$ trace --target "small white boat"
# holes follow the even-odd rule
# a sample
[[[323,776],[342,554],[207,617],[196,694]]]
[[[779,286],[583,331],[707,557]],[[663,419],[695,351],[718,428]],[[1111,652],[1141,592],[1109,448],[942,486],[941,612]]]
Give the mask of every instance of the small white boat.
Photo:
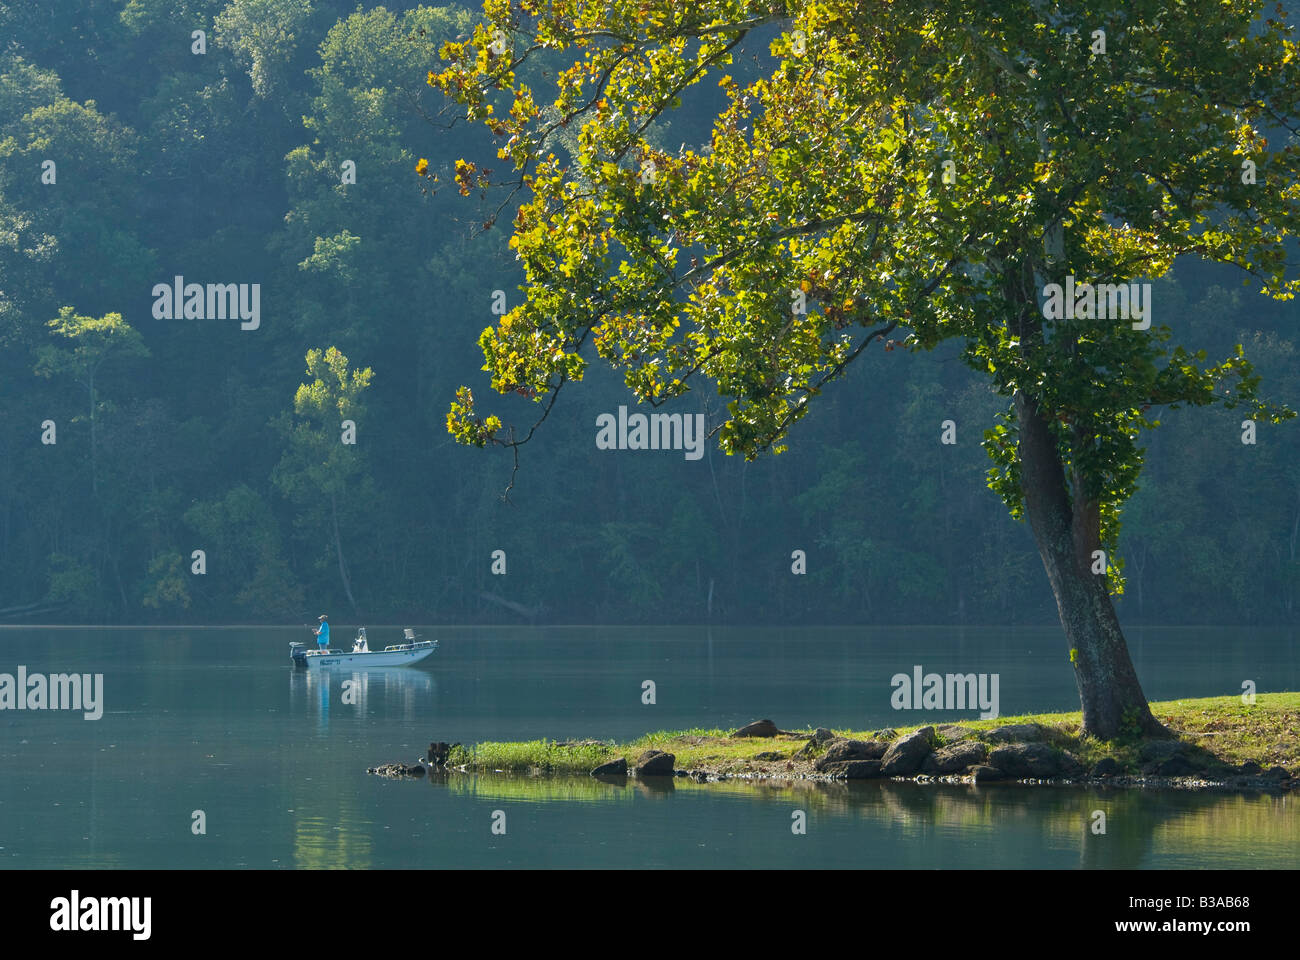
[[[349,668],[394,667],[406,666],[418,662],[433,653],[438,645],[436,640],[420,640],[411,628],[405,628],[403,642],[386,646],[382,651],[371,651],[368,646],[365,627],[360,630],[351,651],[330,650],[311,650],[306,643],[295,641],[290,643],[291,660],[312,668],[327,668],[340,667]]]

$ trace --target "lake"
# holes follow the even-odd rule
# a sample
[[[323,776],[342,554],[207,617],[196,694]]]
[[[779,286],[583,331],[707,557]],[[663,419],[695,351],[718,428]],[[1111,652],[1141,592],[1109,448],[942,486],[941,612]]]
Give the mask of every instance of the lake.
[[[73,711],[0,711],[0,868],[278,868],[705,867],[1044,868],[1293,867],[1300,844],[1300,798],[1062,787],[921,785],[889,782],[744,784],[638,783],[616,786],[584,778],[536,779],[482,774],[392,782],[366,773],[369,766],[421,756],[431,740],[624,739],[658,729],[733,727],[764,716],[786,729],[861,729],[975,717],[975,711],[896,711],[890,706],[891,676],[914,670],[998,674],[1001,714],[1079,708],[1060,629],[884,628],[416,628],[441,648],[415,668],[314,673],[290,664],[287,641],[308,638],[304,628],[0,628],[0,673],[103,673],[103,717],[93,721]],[[1300,656],[1293,631],[1232,628],[1149,628],[1130,631],[1130,647],[1150,699],[1236,694],[1251,680],[1260,692],[1300,689]],[[397,641],[400,628],[369,627],[372,649]],[[335,648],[349,647],[355,627],[335,626]],[[1088,830],[1096,809],[1106,813],[1105,835]],[[795,810],[806,815],[806,835],[791,832]],[[654,703],[643,703],[644,681],[653,681]],[[201,810],[206,834],[191,828]]]

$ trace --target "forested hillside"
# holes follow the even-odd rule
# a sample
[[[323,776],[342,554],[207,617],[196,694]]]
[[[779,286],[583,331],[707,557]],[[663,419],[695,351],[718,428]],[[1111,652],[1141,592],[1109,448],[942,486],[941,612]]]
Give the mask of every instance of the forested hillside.
[[[521,449],[517,476],[509,453],[457,446],[444,422],[460,383],[488,391],[478,339],[501,299],[514,306],[522,276],[506,243],[511,212],[500,193],[462,197],[454,184],[457,157],[494,157],[496,146],[482,128],[448,124],[442,96],[425,82],[443,42],[467,35],[479,16],[470,6],[363,6],[330,0],[51,0],[0,5],[0,621],[68,623],[299,623],[324,611],[342,622],[1056,623],[1056,612],[1032,538],[985,485],[990,463],[980,443],[1001,403],[951,350],[882,352],[855,366],[791,437],[788,453],[750,463],[722,455],[710,439],[698,460],[673,451],[612,452],[597,448],[597,417],[634,403],[619,377],[592,364],[589,388],[562,396],[535,440]],[[1122,514],[1125,622],[1291,624],[1300,598],[1300,425],[1260,426],[1246,445],[1239,413],[1216,410],[1162,412],[1137,495]],[[1237,273],[1188,261],[1153,286],[1153,325],[1221,357],[1243,344],[1270,399],[1300,408],[1297,305],[1263,298]],[[257,315],[160,310],[158,285],[258,284]],[[655,133],[667,145],[703,143],[717,104],[690,103]],[[719,422],[720,399],[695,391],[668,409]],[[735,70],[760,70],[768,37],[748,38]],[[795,550],[806,553],[807,574],[791,572]],[[355,425],[355,445],[339,442],[345,419]],[[514,398],[521,423],[536,410]],[[940,443],[948,419],[957,442]]]

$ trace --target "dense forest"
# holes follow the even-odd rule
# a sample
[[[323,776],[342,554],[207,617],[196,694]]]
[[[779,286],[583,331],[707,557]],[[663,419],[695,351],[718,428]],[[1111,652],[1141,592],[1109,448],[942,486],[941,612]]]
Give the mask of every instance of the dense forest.
[[[990,463],[980,443],[1000,403],[952,350],[882,352],[854,368],[793,433],[788,453],[748,463],[707,443],[699,460],[671,451],[598,450],[596,418],[633,402],[617,374],[592,368],[587,389],[563,395],[515,468],[510,454],[457,446],[444,423],[458,385],[488,390],[477,339],[501,302],[517,303],[519,282],[499,194],[461,196],[453,184],[458,157],[493,157],[491,138],[478,128],[448,124],[442,96],[426,83],[444,41],[467,35],[478,16],[469,5],[362,7],[326,0],[51,0],[0,5],[0,621],[77,623],[299,623],[323,611],[342,621],[641,623],[1056,623],[1056,611],[1033,540],[986,486]],[[1263,426],[1247,444],[1239,413],[1169,410],[1149,437],[1140,491],[1123,512],[1121,616],[1129,623],[1293,623],[1300,591],[1300,425]],[[1154,285],[1153,325],[1221,357],[1243,343],[1271,399],[1300,409],[1295,303],[1263,299],[1238,273],[1188,261]],[[160,309],[160,285],[257,284],[256,314]],[[704,142],[716,105],[701,97],[658,126],[663,144]],[[720,400],[697,391],[670,409],[718,422]],[[763,70],[764,37],[748,38],[736,70]],[[954,422],[956,443],[942,443],[944,421]],[[806,554],[806,574],[794,573],[794,551]],[[514,397],[523,424],[537,411]]]

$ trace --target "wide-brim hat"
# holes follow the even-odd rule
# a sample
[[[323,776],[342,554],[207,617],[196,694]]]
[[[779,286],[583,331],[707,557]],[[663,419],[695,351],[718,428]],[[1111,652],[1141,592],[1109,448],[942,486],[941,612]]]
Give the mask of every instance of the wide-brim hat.
[[[317,619],[322,621],[327,620],[327,615],[320,615]]]

